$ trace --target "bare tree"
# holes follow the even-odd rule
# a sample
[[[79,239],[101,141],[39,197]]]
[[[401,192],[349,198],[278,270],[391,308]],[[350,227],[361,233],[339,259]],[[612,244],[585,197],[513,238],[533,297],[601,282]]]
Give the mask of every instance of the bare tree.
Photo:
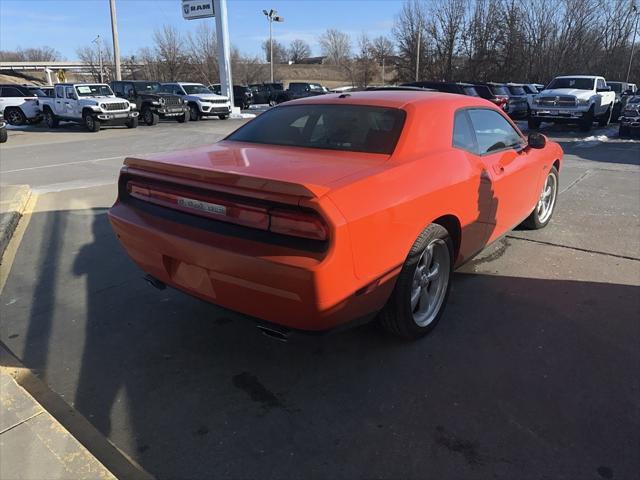
[[[274,64],[280,64],[288,62],[288,53],[286,47],[281,43],[274,39],[272,42],[273,44],[273,60]],[[270,60],[270,40],[265,40],[262,46],[265,56],[267,62],[271,61]]]
[[[76,54],[79,60],[87,65],[93,78],[96,82],[100,81],[100,51],[97,45],[93,44],[92,45],[78,48]],[[102,45],[103,81],[108,81],[113,75],[113,67],[111,63],[113,58],[110,47]]]
[[[358,85],[364,87],[368,86],[371,82],[375,75],[376,67],[373,45],[367,34],[363,32],[358,39],[358,52],[356,56],[354,64],[355,70],[354,74]]]
[[[430,4],[429,13],[429,20],[426,27],[427,32],[430,37],[430,43],[433,47],[433,59],[435,66],[433,74],[439,79],[452,80],[454,75],[453,66],[454,59],[459,53],[462,35],[465,24],[465,19],[467,8],[467,0],[435,0]]]
[[[404,3],[400,12],[396,17],[392,31],[396,40],[396,44],[400,60],[397,65],[398,71],[398,76],[397,80],[402,81],[414,80],[416,76],[416,70],[418,70],[417,75],[420,79],[428,77],[429,65],[427,61],[428,45],[425,30],[427,14],[424,4],[417,0],[408,0]]]
[[[377,64],[381,66],[381,76],[382,84],[385,84],[385,65],[388,58],[394,54],[394,46],[392,42],[386,37],[381,35],[375,38],[372,42],[371,48],[373,56]]]
[[[207,85],[213,83],[217,83],[219,79],[218,48],[215,30],[211,27],[209,22],[199,24],[194,34],[188,33],[187,38],[186,47],[189,65],[188,66],[190,70],[194,70],[195,79]]]
[[[323,55],[327,57],[325,61],[329,64],[338,65],[344,65],[351,57],[351,41],[349,35],[335,29],[330,29],[321,35],[319,41]]]
[[[303,59],[309,57],[311,54],[311,49],[308,43],[303,40],[299,39],[295,39],[289,44],[288,55],[289,59],[294,63],[299,63]]]
[[[182,37],[175,27],[169,25],[165,25],[160,29],[155,31],[153,35],[155,55],[156,61],[160,64],[158,69],[160,74],[158,78],[165,81],[175,81],[179,79],[181,75],[185,70],[185,66],[188,56],[184,48],[184,43]]]

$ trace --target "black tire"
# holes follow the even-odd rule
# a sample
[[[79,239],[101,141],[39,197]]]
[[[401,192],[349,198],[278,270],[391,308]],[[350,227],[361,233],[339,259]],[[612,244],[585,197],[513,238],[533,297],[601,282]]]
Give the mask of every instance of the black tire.
[[[125,123],[126,127],[130,129],[135,128],[137,128],[139,123],[139,116],[137,117],[132,118]]]
[[[54,129],[58,127],[59,125],[59,121],[58,119],[52,111],[48,108],[46,108],[44,114],[45,122],[48,128],[50,129]]]
[[[190,119],[190,113],[188,112],[180,116],[176,117],[177,122],[180,123],[184,123],[189,121]]]
[[[454,246],[448,231],[439,224],[430,224],[418,237],[414,243],[403,265],[391,295],[378,317],[380,324],[388,331],[404,339],[417,339],[429,333],[436,325],[443,315],[451,288],[454,258]],[[414,319],[414,314],[411,305],[411,295],[414,284],[414,275],[424,252],[431,243],[437,243],[441,249],[445,247],[448,255],[448,267],[441,274],[446,274],[446,286],[442,293],[442,300],[437,308],[435,316],[426,326],[418,325]]]
[[[592,106],[586,114],[585,114],[580,122],[580,130],[586,132],[590,131],[592,129],[594,118],[594,107]]]
[[[22,111],[20,108],[14,107],[6,108],[4,112],[4,117],[7,122],[8,123],[15,126],[19,126],[24,125],[27,121],[26,115]]]
[[[546,188],[549,177],[553,175],[555,178],[555,184],[552,201],[551,210],[547,217],[542,219],[541,220],[538,209],[539,201],[536,205],[530,215],[522,222],[522,226],[531,230],[543,229],[550,221],[556,208],[559,183],[559,172],[554,165],[550,170],[542,190]]]
[[[626,137],[630,135],[630,131],[628,127],[625,127],[621,125],[619,127],[619,132],[618,136],[621,137]]]
[[[144,108],[142,111],[141,115],[143,120],[145,124],[149,126],[153,126],[158,124],[160,118],[158,114],[150,109],[151,108]]]
[[[8,138],[8,133],[6,128],[1,128],[0,131],[0,143],[4,143],[7,142]]]
[[[541,122],[539,119],[529,118],[528,121],[528,127],[530,130],[534,130],[539,128],[541,124]]]
[[[101,125],[100,120],[96,118],[90,113],[86,112],[83,117],[85,127],[86,127],[88,131],[92,132],[96,132],[100,131]]]
[[[27,120],[28,125],[29,124],[36,125],[40,124],[43,120],[43,118],[41,117],[35,117],[37,118]]]
[[[201,115],[198,107],[196,104],[192,104],[189,106],[190,110],[190,120],[192,121],[196,121],[200,120]]]
[[[225,120],[229,118],[229,115],[228,114],[224,114],[222,115],[218,115],[218,118],[221,120]]]
[[[601,116],[598,120],[598,126],[601,127],[605,127],[609,125],[611,121],[612,115],[612,109],[610,105],[609,107],[603,116]]]

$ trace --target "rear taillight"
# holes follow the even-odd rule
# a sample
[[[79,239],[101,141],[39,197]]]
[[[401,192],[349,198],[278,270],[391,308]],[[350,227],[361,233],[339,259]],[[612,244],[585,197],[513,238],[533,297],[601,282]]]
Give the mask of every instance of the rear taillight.
[[[326,240],[328,237],[327,227],[323,220],[318,216],[305,213],[293,212],[278,210],[274,209],[270,211],[270,231],[281,234],[301,237],[319,240]]]
[[[318,240],[326,240],[328,236],[328,229],[323,219],[318,215],[312,212],[296,211],[229,200],[208,195],[202,195],[190,192],[186,193],[168,188],[159,188],[130,180],[127,184],[127,192],[131,197],[141,200],[195,215],[244,226],[286,235]]]

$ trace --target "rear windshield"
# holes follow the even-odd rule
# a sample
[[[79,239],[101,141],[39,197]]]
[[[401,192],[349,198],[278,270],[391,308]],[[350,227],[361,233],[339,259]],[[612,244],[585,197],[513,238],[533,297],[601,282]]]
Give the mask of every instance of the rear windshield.
[[[359,152],[389,154],[393,152],[403,127],[406,114],[400,109],[370,106],[348,105],[328,105],[306,104],[298,105],[281,106],[267,111],[226,138],[227,140],[243,142]]]
[[[477,85],[474,87],[479,96],[485,99],[492,99],[495,97],[494,96],[489,88],[485,86],[479,85]]]
[[[508,89],[504,86],[493,86],[493,85],[489,88],[491,88],[495,96],[496,95],[509,95],[509,93]]]
[[[509,86],[509,89],[512,95],[525,95],[526,93],[523,87],[517,86]]]
[[[618,82],[608,82],[607,85],[611,87],[611,90],[617,93],[621,93],[622,91],[622,84]]]

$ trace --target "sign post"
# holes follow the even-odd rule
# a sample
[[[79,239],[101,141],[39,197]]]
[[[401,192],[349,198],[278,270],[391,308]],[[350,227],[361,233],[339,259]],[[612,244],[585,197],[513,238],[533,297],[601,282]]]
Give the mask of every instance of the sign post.
[[[230,56],[230,49],[228,29],[227,8],[226,0],[182,0],[182,14],[184,19],[188,20],[215,17],[220,81],[222,94],[229,98],[232,109],[234,105]]]

